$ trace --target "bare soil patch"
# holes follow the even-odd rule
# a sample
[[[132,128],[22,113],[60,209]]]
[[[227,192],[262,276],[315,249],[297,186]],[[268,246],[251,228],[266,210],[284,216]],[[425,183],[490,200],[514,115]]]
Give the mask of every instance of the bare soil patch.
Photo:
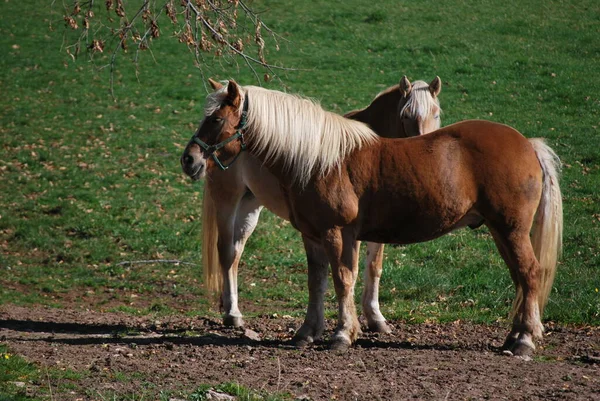
[[[64,310],[39,307],[28,308],[5,305],[0,308],[0,339],[11,351],[40,366],[62,367],[85,373],[83,379],[75,381],[71,389],[53,396],[58,400],[101,400],[105,394],[149,394],[143,399],[155,399],[160,390],[192,392],[201,384],[237,383],[253,389],[289,393],[299,399],[378,400],[418,399],[454,400],[473,399],[546,400],[600,400],[600,328],[547,325],[547,333],[532,361],[502,356],[499,350],[508,328],[500,325],[486,326],[460,322],[447,324],[409,324],[393,321],[394,333],[387,335],[364,333],[356,346],[343,355],[330,351],[324,343],[301,349],[290,346],[288,342],[300,323],[299,319],[262,317],[246,319],[247,327],[259,335],[255,341],[242,329],[227,329],[216,320],[172,316],[160,319],[82,310]],[[36,394],[36,386],[48,386],[48,383],[29,383],[30,393]],[[50,383],[55,388],[65,388],[57,383]]]

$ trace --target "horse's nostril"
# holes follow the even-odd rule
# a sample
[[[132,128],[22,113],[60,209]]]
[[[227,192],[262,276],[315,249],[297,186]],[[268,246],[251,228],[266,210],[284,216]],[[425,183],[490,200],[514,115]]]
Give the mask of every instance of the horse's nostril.
[[[194,160],[192,156],[188,154],[183,157],[183,160],[184,164],[189,165],[191,165],[192,164]]]

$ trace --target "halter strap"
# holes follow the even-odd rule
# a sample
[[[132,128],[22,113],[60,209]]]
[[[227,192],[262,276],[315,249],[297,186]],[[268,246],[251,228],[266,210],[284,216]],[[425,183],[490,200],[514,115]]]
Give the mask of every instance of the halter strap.
[[[246,144],[244,140],[243,131],[247,123],[248,101],[248,95],[246,94],[245,96],[241,118],[236,128],[235,134],[221,142],[214,145],[209,145],[202,141],[195,135],[193,136],[192,141],[200,146],[215,162],[222,171],[227,170],[237,159],[246,148]],[[241,150],[231,161],[227,166],[222,163],[214,152],[222,148],[231,142],[240,139]]]

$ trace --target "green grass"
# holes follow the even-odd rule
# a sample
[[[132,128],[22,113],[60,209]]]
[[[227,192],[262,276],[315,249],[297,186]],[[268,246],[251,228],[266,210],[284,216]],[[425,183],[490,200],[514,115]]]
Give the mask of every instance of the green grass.
[[[41,369],[18,355],[13,354],[5,345],[0,343],[0,401],[13,401],[47,399],[53,399],[53,392],[70,390],[74,387],[76,382],[80,380],[84,377],[85,373],[81,372],[76,372],[70,369],[53,367]],[[29,388],[36,390],[29,391]]]
[[[218,386],[201,386],[187,398],[190,401],[204,401],[208,399],[207,395],[211,390],[216,392],[233,396],[238,400],[243,401],[284,401],[294,399],[290,395],[284,394],[267,394],[263,392],[257,392],[234,383],[224,383]]]
[[[33,365],[28,363],[22,358],[17,355],[10,354],[5,346],[0,343],[0,400],[4,401],[12,400],[16,401],[26,399],[26,390],[19,385],[35,380],[39,380],[40,374],[39,370]]]
[[[0,304],[43,304],[59,307],[76,302],[97,310],[118,310],[138,314],[215,314],[205,296],[198,265],[145,264],[118,265],[125,260],[174,259],[200,264],[202,183],[190,183],[181,172],[178,158],[201,117],[205,91],[201,76],[186,48],[165,35],[155,43],[156,62],[145,53],[138,77],[127,55],[119,59],[114,102],[109,94],[107,70],[97,71],[83,58],[74,62],[61,51],[62,15],[44,3],[6,1],[0,17],[0,45],[4,52],[0,62],[0,247]],[[271,62],[297,68],[264,85],[317,98],[326,109],[341,113],[368,104],[379,91],[398,82],[405,73],[411,80],[442,78],[443,125],[475,117],[509,124],[530,137],[545,137],[565,162],[562,183],[565,218],[564,253],[544,319],[565,323],[600,325],[600,136],[599,132],[600,82],[593,74],[600,61],[600,43],[597,39],[600,10],[593,0],[541,3],[532,0],[520,1],[439,4],[433,1],[409,2],[310,1],[293,3],[271,0],[254,3],[267,23],[284,38],[279,51],[270,46],[267,56]],[[465,319],[482,323],[506,318],[513,294],[511,281],[485,227],[474,231],[464,230],[428,243],[386,249],[381,299],[385,316],[413,321]],[[241,268],[240,293],[241,306],[255,305],[248,315],[277,313],[303,316],[307,301],[305,259],[298,233],[266,210],[254,235],[249,240]],[[242,66],[215,63],[206,67],[205,74],[218,79],[236,78],[241,84],[257,84],[252,73]],[[335,316],[333,292],[328,293],[329,316]],[[156,294],[171,301],[156,300]]]

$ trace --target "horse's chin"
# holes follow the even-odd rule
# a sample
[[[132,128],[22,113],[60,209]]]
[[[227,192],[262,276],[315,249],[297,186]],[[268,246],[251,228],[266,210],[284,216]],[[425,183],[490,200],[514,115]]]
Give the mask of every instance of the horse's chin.
[[[197,181],[202,180],[205,176],[206,174],[203,168],[203,171],[202,171],[191,176],[190,176],[193,181]]]
[[[188,172],[186,172],[188,176],[193,180],[191,181],[198,181],[204,178],[206,174],[206,169],[204,165],[199,165],[201,166],[196,167],[192,170]]]

